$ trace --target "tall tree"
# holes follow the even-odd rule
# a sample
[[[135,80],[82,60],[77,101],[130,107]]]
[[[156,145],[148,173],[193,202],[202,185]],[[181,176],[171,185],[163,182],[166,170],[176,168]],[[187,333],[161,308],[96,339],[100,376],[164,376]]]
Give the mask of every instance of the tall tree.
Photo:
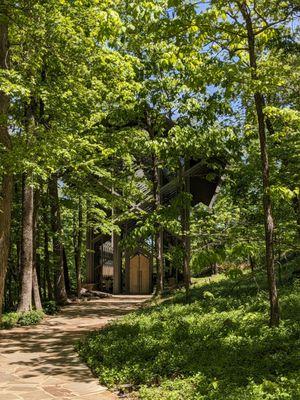
[[[58,193],[58,179],[56,174],[53,174],[49,182],[49,195],[51,207],[51,225],[53,236],[53,257],[54,265],[55,287],[55,295],[56,301],[60,304],[64,304],[67,299],[67,295],[65,283],[64,268],[64,256],[63,251],[64,251],[62,239],[62,230],[60,208]]]
[[[155,231],[156,239],[156,244],[157,266],[157,294],[162,294],[164,287],[164,252],[163,245],[164,247],[163,238],[163,228],[158,220],[158,222],[156,225],[156,233]],[[161,176],[161,172],[157,155],[153,155],[153,186],[155,206],[156,211],[159,212],[162,204],[161,188],[162,182]]]
[[[271,120],[265,110],[267,95],[272,93],[282,85],[283,79],[277,60],[274,65],[275,53],[270,52],[270,44],[277,34],[279,38],[288,28],[288,24],[293,14],[293,6],[287,2],[261,2],[236,0],[229,2],[217,1],[205,2],[205,6],[199,8],[199,4],[191,7],[187,5],[179,6],[177,10],[181,22],[190,33],[196,32],[193,41],[199,48],[204,49],[206,54],[207,76],[214,87],[214,96],[222,96],[228,105],[228,98],[231,103],[228,109],[240,114],[240,121],[244,120],[246,125],[249,121],[253,122],[255,117],[258,134],[262,171],[261,185],[263,194],[263,203],[265,230],[265,242],[266,256],[265,261],[269,287],[270,311],[270,326],[277,326],[279,322],[279,309],[274,262],[274,220],[272,212],[272,189],[270,178],[270,167],[267,134],[274,135],[275,130]],[[192,73],[191,82],[198,83],[198,78]],[[245,106],[246,114],[242,114]],[[237,104],[238,96],[241,103]]]
[[[183,203],[181,207],[181,217],[182,239],[184,251],[183,263],[183,267],[184,283],[186,291],[186,296],[189,297],[191,276],[190,267],[190,217],[191,209],[189,199],[184,199]],[[189,193],[190,187],[189,182],[189,178],[184,177],[183,174],[189,164],[188,162],[184,161],[184,166],[180,165],[179,170],[180,177],[181,183],[181,194],[184,195]]]
[[[21,256],[21,271],[22,275],[21,282],[21,289],[20,300],[18,306],[18,312],[26,312],[32,310],[32,299],[33,265],[33,241],[34,223],[33,219],[34,213],[34,189],[32,185],[32,181],[24,173],[23,178],[22,212],[22,233]]]
[[[53,289],[52,270],[50,261],[49,246],[49,241],[50,243],[49,236],[49,220],[48,213],[49,208],[46,200],[43,203],[43,212],[44,234],[44,239],[43,237],[44,244],[43,248],[44,258],[43,262],[44,272],[44,277],[46,285],[47,297],[48,300],[53,300]]]
[[[265,101],[263,93],[258,90],[254,91],[254,99],[257,117],[259,142],[260,142],[260,148],[262,172],[263,192],[264,219],[265,229],[266,259],[267,274],[269,283],[270,311],[270,326],[278,326],[280,317],[278,296],[275,273],[274,260],[274,220],[272,210],[271,190],[270,179],[270,169],[266,130],[266,123],[273,134],[273,127],[270,128],[271,123],[266,116],[264,112]],[[244,19],[247,33],[247,39],[248,45],[247,49],[249,56],[249,60],[251,75],[254,85],[258,80],[257,56],[256,43],[256,36],[253,25],[251,10],[246,2],[238,2],[239,8]]]
[[[32,283],[32,288],[34,305],[36,310],[42,310],[42,305],[40,291],[40,280],[39,261],[38,251],[39,243],[39,208],[40,204],[39,197],[39,189],[35,189],[34,194],[34,201],[33,224],[33,264],[32,262],[33,267],[32,278],[33,278]]]
[[[75,260],[76,280],[77,294],[78,298],[80,296],[81,288],[82,270],[81,272],[82,266],[82,261],[81,263],[82,255],[83,232],[83,213],[82,200],[81,195],[78,200],[78,209],[77,222],[75,216],[74,227],[74,248]]]
[[[34,272],[34,255],[33,253],[35,248],[34,243],[35,221],[34,217],[35,213],[34,209],[35,205],[34,197],[33,176],[32,172],[31,171],[23,173],[22,221],[22,234],[21,257],[21,269],[22,273],[20,301],[18,307],[18,311],[23,312],[31,310],[32,306],[32,301],[33,279],[35,279],[35,291],[37,286],[36,267]],[[37,104],[35,98],[31,96],[29,103],[25,105],[25,114],[24,133],[26,146],[30,147],[35,134],[36,124],[36,112]]]
[[[13,190],[13,176],[8,167],[3,170],[1,167],[0,188],[0,318],[2,313],[2,308],[4,293],[4,286],[8,262],[9,246],[12,202]],[[7,155],[11,150],[11,141],[8,129],[8,122],[7,124],[9,101],[7,94],[2,90],[0,90],[0,154],[6,153]],[[0,16],[0,69],[4,71],[9,69],[8,38],[8,18],[5,11],[7,11],[1,5]]]

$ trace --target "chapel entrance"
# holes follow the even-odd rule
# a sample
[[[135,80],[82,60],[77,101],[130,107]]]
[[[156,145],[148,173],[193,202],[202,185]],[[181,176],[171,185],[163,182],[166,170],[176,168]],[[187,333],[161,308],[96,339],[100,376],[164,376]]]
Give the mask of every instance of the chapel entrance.
[[[129,290],[130,294],[151,294],[150,273],[150,259],[143,254],[139,253],[135,255],[130,259],[130,281]]]

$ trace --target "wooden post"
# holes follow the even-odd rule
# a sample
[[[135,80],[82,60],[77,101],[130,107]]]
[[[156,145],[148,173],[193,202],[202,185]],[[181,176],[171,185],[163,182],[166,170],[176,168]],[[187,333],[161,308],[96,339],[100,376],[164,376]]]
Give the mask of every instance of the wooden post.
[[[130,293],[130,252],[127,248],[125,251],[125,293],[128,294]]]
[[[99,250],[100,254],[99,261],[99,283],[100,291],[102,291],[103,285],[103,272],[104,262],[106,255],[105,253],[103,240],[102,239],[102,243]]]
[[[126,247],[124,251],[125,263],[125,292],[126,294],[130,294],[130,250],[127,248]],[[124,233],[126,239],[128,235],[128,225],[126,222],[125,228],[125,232]]]
[[[120,294],[122,290],[122,260],[120,248],[119,244],[120,238],[119,234],[114,231],[113,231],[112,235],[113,253],[113,294]]]
[[[159,229],[157,235],[156,244],[157,242],[157,290],[157,294],[161,294],[163,292],[164,288],[164,267],[163,248],[164,244],[163,237],[163,232],[164,234],[163,228],[159,227]]]
[[[87,228],[86,241],[86,254],[87,274],[87,283],[94,283],[94,259],[93,240],[92,242],[93,236],[93,229],[89,227]]]
[[[149,285],[150,293],[154,292],[153,291],[153,257],[154,259],[153,251],[154,253],[153,244],[153,236],[151,239],[151,254],[149,256]]]

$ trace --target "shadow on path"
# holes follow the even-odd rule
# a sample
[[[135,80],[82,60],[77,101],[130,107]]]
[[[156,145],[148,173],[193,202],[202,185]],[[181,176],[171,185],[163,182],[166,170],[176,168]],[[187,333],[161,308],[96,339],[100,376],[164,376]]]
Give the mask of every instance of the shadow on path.
[[[83,335],[95,329],[99,329],[114,319],[118,318],[136,309],[144,302],[148,300],[150,296],[115,296],[107,299],[92,300],[64,307],[57,316],[48,316],[42,323],[37,326],[15,328],[10,330],[4,330],[0,332],[0,400],[21,399],[39,400],[56,398],[63,399],[84,399],[88,400],[115,399],[116,397],[107,391],[105,387],[99,385],[97,379],[93,377],[89,369],[79,359],[74,350],[74,343]]]

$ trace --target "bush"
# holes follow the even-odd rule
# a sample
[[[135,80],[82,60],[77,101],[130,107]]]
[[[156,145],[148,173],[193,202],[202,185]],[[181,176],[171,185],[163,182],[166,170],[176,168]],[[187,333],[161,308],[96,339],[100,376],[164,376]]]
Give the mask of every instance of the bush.
[[[43,319],[45,314],[42,310],[33,310],[28,312],[22,313],[13,312],[9,313],[3,315],[1,320],[0,329],[9,329],[14,327],[18,325],[22,326],[33,325],[38,323]]]
[[[33,310],[31,311],[19,314],[18,324],[22,326],[34,325],[39,323],[44,317],[45,313],[41,310]]]
[[[9,329],[13,327],[17,324],[19,318],[19,314],[15,312],[11,312],[11,313],[4,314],[1,321],[0,326],[1,329]]]
[[[44,303],[43,304],[43,309],[45,313],[45,314],[49,315],[53,315],[57,314],[60,310],[60,307],[57,305],[55,301],[51,300]]]

